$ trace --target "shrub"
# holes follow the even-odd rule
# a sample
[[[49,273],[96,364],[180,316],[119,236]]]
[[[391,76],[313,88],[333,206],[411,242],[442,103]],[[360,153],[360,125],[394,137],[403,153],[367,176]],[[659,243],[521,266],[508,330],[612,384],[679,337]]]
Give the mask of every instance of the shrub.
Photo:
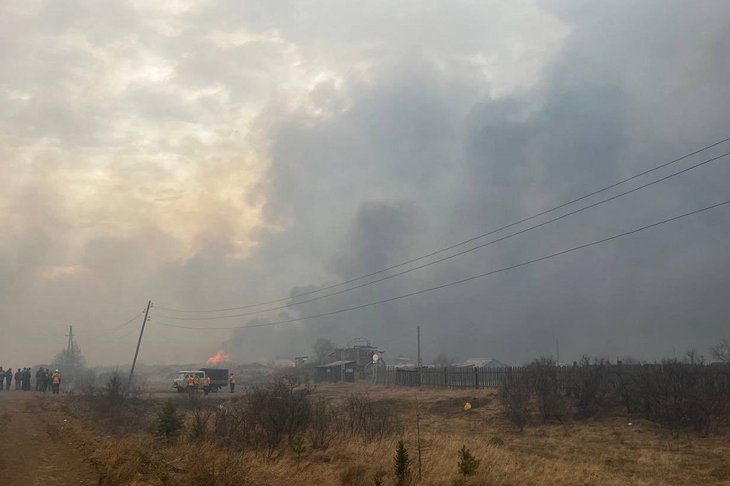
[[[530,387],[535,393],[537,400],[538,409],[544,421],[552,419],[562,420],[565,413],[565,403],[560,390],[560,386],[558,378],[558,369],[554,361],[550,358],[543,357],[528,365],[525,371]]]
[[[457,454],[459,455],[458,468],[459,472],[464,476],[470,476],[475,474],[480,464],[480,460],[477,460],[470,452],[464,444]]]
[[[508,373],[499,388],[499,398],[508,419],[522,431],[529,420],[530,414],[529,405],[530,391],[525,377],[518,374]]]
[[[340,477],[340,482],[341,486],[365,486],[367,483],[367,470],[364,466],[360,465],[354,465],[346,468],[342,473]]]
[[[410,484],[411,472],[411,465],[408,453],[403,441],[399,440],[396,447],[396,453],[394,459],[394,470],[397,486],[405,486]]]
[[[382,470],[379,470],[374,473],[373,478],[373,486],[384,486],[384,479],[386,475],[386,472]]]
[[[356,436],[368,441],[378,440],[383,439],[386,435],[400,432],[400,423],[396,414],[384,403],[374,401],[364,394],[351,394],[344,405],[344,410],[345,420],[344,427],[347,433],[351,436]]]
[[[299,461],[301,456],[305,451],[306,449],[303,438],[301,434],[297,434],[293,440],[291,446],[292,451],[297,455],[297,461]]]
[[[208,423],[213,413],[212,410],[197,408],[193,410],[192,420],[188,434],[191,440],[198,442],[204,441],[208,436]]]
[[[311,404],[309,420],[308,437],[313,448],[323,450],[327,449],[330,443],[337,435],[336,423],[337,417],[335,412],[329,403],[324,399],[320,399]]]
[[[161,410],[158,414],[156,430],[158,436],[163,437],[168,444],[178,433],[183,426],[183,420],[177,413],[174,405],[170,399],[163,406]]]
[[[503,446],[505,443],[503,439],[498,436],[494,436],[489,439],[488,443],[491,445],[496,446]]]
[[[579,415],[583,417],[590,417],[595,415],[605,407],[605,399],[609,392],[608,367],[607,361],[602,359],[594,359],[591,364],[589,357],[585,356],[581,358],[580,366],[574,368],[574,383],[576,398],[576,403]]]

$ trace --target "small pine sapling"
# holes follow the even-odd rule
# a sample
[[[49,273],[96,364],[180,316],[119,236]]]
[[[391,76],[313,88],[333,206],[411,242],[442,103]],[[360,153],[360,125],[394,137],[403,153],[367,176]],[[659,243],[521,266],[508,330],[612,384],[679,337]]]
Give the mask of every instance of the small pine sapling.
[[[161,410],[158,412],[156,428],[157,435],[164,438],[167,443],[177,436],[178,432],[183,426],[183,420],[181,416],[177,414],[175,406],[170,399],[163,406]]]
[[[460,473],[464,476],[470,476],[475,474],[480,464],[480,460],[477,460],[466,447],[464,444],[458,453],[459,457],[458,468]]]
[[[399,440],[396,447],[396,452],[394,460],[394,469],[396,480],[396,486],[406,486],[410,483],[411,469],[410,458],[409,460],[408,452],[404,445],[404,441]]]
[[[297,434],[294,438],[291,445],[292,452],[296,454],[298,463],[301,457],[301,456],[306,450],[304,440],[301,434]]]

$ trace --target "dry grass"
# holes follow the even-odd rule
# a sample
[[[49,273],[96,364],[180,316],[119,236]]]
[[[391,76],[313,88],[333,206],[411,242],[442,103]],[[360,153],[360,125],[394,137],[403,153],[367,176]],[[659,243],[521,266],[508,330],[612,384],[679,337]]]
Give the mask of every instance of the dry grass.
[[[351,392],[363,392],[393,408],[400,417],[405,431],[403,436],[417,477],[416,412],[420,415],[422,446],[422,485],[449,485],[458,481],[457,452],[464,444],[481,463],[477,474],[460,483],[470,485],[569,485],[602,484],[607,485],[730,484],[728,431],[702,439],[688,431],[676,436],[645,420],[629,424],[621,417],[550,424],[530,424],[521,434],[502,416],[494,390],[466,391],[375,387],[363,385],[338,385],[317,388],[316,395],[340,402]],[[166,447],[144,431],[114,437],[104,436],[99,430],[76,421],[68,425],[90,452],[92,461],[103,478],[102,484],[218,485],[233,484],[268,485],[372,485],[377,471],[386,471],[384,484],[392,484],[395,445],[399,437],[393,436],[369,443],[354,439],[336,438],[326,451],[313,450],[308,443],[300,459],[291,451],[284,449],[276,460],[268,460],[252,452],[227,450],[210,443],[197,444],[184,437],[172,447]],[[469,412],[463,410],[466,400],[474,405]]]

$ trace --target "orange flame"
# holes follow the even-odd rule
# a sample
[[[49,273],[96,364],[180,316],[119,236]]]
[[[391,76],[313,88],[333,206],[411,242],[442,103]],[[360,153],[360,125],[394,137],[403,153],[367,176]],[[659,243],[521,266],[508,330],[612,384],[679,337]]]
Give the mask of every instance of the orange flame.
[[[210,365],[217,365],[225,361],[229,361],[230,360],[230,356],[224,352],[220,351],[211,357],[207,359],[207,364]]]

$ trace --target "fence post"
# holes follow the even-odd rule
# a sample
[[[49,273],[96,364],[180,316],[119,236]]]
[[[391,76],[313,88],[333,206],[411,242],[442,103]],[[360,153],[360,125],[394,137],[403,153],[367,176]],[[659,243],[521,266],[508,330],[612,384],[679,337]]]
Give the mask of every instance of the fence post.
[[[479,368],[475,366],[474,369],[474,378],[475,388],[479,389]]]
[[[448,387],[448,366],[445,366],[444,369],[444,376],[443,374],[444,382],[444,387]]]

